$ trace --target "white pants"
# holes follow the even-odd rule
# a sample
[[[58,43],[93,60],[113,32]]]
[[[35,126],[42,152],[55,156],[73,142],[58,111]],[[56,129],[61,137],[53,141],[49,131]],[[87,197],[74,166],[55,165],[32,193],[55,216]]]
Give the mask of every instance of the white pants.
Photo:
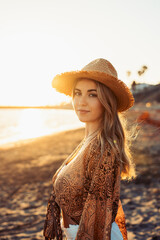
[[[66,236],[67,240],[75,240],[79,226],[80,225],[73,225],[69,224],[69,228],[64,228],[62,219],[61,222],[61,226]],[[111,234],[111,240],[123,240],[123,237],[116,222],[114,222],[112,223]]]

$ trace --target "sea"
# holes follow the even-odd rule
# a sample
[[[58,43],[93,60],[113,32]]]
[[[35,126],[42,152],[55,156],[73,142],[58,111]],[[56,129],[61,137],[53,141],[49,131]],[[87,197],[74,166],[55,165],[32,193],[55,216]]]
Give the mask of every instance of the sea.
[[[84,123],[80,122],[78,118],[73,110],[51,109],[42,109],[28,108],[24,109],[10,108],[6,108],[4,109],[0,109],[0,146],[5,144],[14,143],[22,140],[31,139],[42,136],[49,135],[59,132],[84,127]]]

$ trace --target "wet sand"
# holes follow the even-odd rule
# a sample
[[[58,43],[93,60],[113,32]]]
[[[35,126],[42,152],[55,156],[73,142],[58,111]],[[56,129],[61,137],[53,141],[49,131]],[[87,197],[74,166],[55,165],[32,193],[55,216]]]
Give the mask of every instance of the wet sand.
[[[34,240],[43,239],[42,233],[44,220],[46,212],[47,201],[52,188],[52,176],[56,170],[82,139],[84,135],[84,129],[78,129],[49,136],[43,137],[28,141],[23,141],[12,146],[1,147],[0,152],[0,240],[7,239],[30,239]],[[140,130],[139,135],[132,145],[137,172],[138,177],[131,182],[123,181],[121,185],[121,199],[126,216],[126,220],[129,240],[140,239],[160,239],[160,229],[159,225],[160,221],[160,205],[159,192],[160,180],[159,176],[160,164],[160,149],[159,145],[160,139],[160,129],[156,126],[145,123],[139,123]],[[143,105],[138,105],[126,114],[127,118],[131,125],[135,122],[138,118],[146,109]],[[157,108],[150,108],[146,110],[149,111],[152,118],[158,118],[158,113]]]

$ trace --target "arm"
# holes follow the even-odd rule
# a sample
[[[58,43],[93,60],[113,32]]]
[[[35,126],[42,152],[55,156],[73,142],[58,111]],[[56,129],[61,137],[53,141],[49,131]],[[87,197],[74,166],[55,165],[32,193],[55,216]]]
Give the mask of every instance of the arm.
[[[115,217],[117,213],[120,194],[120,164],[119,160],[115,158],[113,151],[111,151],[109,146],[106,144],[102,158],[100,156],[100,151],[95,150],[92,154],[92,159],[88,159],[96,163],[96,166],[91,175],[91,182],[90,186],[87,191],[87,197],[84,206],[76,238],[76,240],[97,240],[95,239],[101,240],[105,239],[106,240],[110,240],[111,232],[111,225],[114,220],[115,222]]]

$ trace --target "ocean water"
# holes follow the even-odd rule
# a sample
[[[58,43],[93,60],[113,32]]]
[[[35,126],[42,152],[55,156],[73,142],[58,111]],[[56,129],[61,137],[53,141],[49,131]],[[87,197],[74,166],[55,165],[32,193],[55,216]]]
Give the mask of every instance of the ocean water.
[[[79,128],[85,125],[79,121],[74,111],[72,110],[50,109],[0,109],[0,145],[1,145],[27,139],[34,138],[47,135],[66,130]]]

